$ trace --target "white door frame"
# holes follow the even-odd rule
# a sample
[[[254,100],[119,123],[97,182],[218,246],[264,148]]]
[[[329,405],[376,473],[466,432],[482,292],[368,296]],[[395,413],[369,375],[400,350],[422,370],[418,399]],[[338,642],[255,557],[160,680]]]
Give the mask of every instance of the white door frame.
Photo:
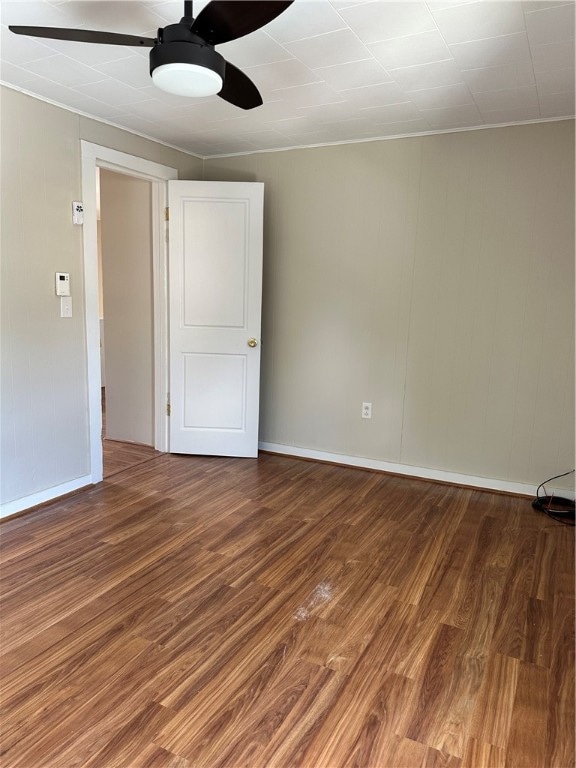
[[[155,404],[154,447],[159,451],[168,451],[168,419],[166,409],[168,390],[167,303],[167,246],[165,216],[165,209],[167,205],[167,181],[178,179],[178,173],[176,169],[82,140],[81,145],[82,173],[82,193],[84,212],[83,251],[86,338],[91,478],[92,483],[100,482],[103,478],[101,384],[98,260],[97,229],[96,168],[103,168],[150,181],[152,185],[152,245],[154,300],[154,356]]]

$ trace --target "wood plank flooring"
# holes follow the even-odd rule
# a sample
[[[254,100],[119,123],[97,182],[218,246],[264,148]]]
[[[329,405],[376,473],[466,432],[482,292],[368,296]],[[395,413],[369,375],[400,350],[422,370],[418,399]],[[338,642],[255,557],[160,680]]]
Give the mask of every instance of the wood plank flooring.
[[[116,473],[122,471],[129,469],[145,462],[152,458],[162,455],[152,447],[138,443],[133,443],[106,439],[106,397],[104,386],[101,391],[102,419],[102,441],[103,463],[103,477],[107,478]]]
[[[156,451],[153,447],[140,444],[102,439],[103,455],[103,474],[104,478],[108,478],[115,474],[137,466],[161,455],[160,452]]]
[[[1,525],[2,545],[2,765],[6,768],[340,768],[570,768],[574,762],[574,531],[534,511],[526,499],[263,454],[256,460],[160,455],[110,477],[100,485]]]

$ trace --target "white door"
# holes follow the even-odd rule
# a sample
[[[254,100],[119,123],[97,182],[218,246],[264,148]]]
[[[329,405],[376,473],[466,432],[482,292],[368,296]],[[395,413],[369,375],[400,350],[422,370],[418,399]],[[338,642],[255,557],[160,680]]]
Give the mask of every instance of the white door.
[[[169,387],[171,408],[169,445],[171,452],[214,455],[256,457],[258,449],[262,254],[263,183],[169,181]]]

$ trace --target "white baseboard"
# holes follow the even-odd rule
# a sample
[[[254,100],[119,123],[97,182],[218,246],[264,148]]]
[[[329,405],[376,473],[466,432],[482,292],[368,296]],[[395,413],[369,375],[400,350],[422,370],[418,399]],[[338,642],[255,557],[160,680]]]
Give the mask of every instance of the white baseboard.
[[[527,484],[455,473],[446,471],[340,454],[268,442],[259,442],[259,449],[274,453],[368,469],[465,486],[532,496],[536,496],[536,486]],[[93,479],[90,474],[71,481],[4,504],[0,504],[0,519],[17,513],[93,484]],[[574,499],[574,491],[546,486],[546,492]]]
[[[49,488],[44,490],[7,503],[0,504],[0,519],[17,513],[52,500],[94,483],[91,475],[86,475],[63,484]]]
[[[530,496],[536,496],[536,486],[527,484],[497,479],[466,475],[446,471],[384,461],[361,457],[351,456],[268,442],[259,442],[259,448],[263,451],[316,460],[375,470],[453,484]],[[569,491],[558,489],[558,495],[573,497],[573,493]],[[551,488],[546,489],[551,492]]]

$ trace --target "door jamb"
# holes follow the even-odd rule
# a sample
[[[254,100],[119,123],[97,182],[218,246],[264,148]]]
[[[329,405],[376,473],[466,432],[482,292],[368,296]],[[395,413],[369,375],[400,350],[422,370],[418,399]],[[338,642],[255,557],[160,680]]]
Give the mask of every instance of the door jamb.
[[[152,233],[154,341],[154,407],[154,448],[167,452],[169,423],[166,406],[168,395],[168,333],[167,280],[167,227],[165,219],[165,211],[167,204],[167,182],[178,178],[177,169],[159,164],[134,156],[82,140],[81,145],[82,173],[82,195],[84,211],[83,251],[89,424],[91,483],[99,483],[103,479],[101,387],[100,354],[100,333],[98,291],[97,211],[96,190],[96,167],[103,168],[150,181],[152,185]]]

